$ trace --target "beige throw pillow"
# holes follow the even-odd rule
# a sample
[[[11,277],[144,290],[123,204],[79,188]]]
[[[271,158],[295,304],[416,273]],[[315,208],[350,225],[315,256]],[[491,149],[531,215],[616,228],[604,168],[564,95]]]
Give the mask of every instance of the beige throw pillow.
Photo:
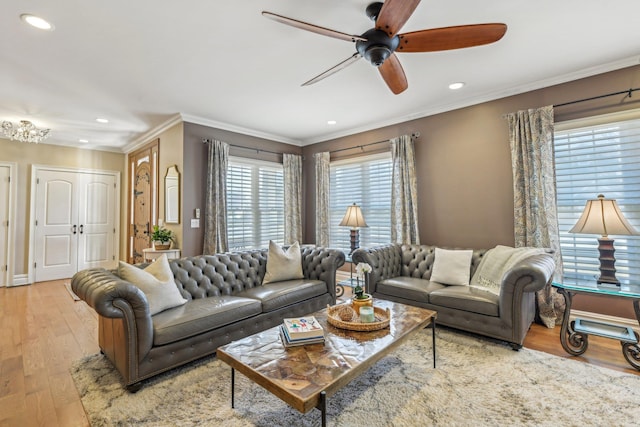
[[[270,240],[267,258],[266,272],[263,280],[263,284],[287,280],[300,279],[304,277],[302,269],[302,263],[300,247],[297,241],[285,251],[279,245]]]
[[[118,275],[124,280],[128,281],[139,288],[146,295],[149,305],[150,314],[153,315],[170,308],[176,307],[182,305],[188,301],[182,297],[174,281],[174,277],[167,258],[164,254],[143,270],[139,268],[121,261],[119,262]]]
[[[430,280],[439,283],[449,285],[469,285],[471,261],[473,252],[472,250],[447,250],[436,247],[433,268]]]

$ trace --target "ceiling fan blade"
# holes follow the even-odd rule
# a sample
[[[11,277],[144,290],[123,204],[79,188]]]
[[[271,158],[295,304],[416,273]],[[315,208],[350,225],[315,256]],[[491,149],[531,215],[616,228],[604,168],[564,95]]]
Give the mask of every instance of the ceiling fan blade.
[[[420,0],[385,0],[376,21],[376,29],[384,31],[391,37],[398,33],[403,26],[410,17],[420,2]]]
[[[322,73],[308,81],[302,84],[302,86],[308,86],[318,82],[319,81],[345,68],[358,60],[362,57],[359,53],[355,53],[355,54],[331,68]]]
[[[357,35],[351,35],[326,28],[318,26],[301,21],[275,14],[263,10],[262,15],[275,21],[301,29],[326,36],[352,42],[361,41],[366,41],[367,39]]]
[[[439,28],[399,34],[400,42],[397,52],[429,52],[456,49],[477,46],[492,43],[501,39],[507,31],[507,25],[500,23],[491,23],[487,24],[482,24],[458,26]]]
[[[395,52],[388,58],[384,62],[378,69],[382,77],[391,91],[395,94],[399,94],[408,88],[407,79],[402,66]]]

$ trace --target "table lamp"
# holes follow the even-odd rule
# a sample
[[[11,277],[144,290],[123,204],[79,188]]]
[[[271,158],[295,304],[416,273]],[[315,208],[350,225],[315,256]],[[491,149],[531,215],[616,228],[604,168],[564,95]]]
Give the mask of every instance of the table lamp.
[[[355,203],[354,203],[348,207],[345,215],[339,225],[340,226],[351,227],[350,234],[351,249],[350,254],[352,254],[359,246],[359,228],[364,227],[369,227],[366,223],[362,214],[361,208]]]
[[[615,235],[637,235],[639,234],[623,215],[619,208],[615,199],[605,199],[604,195],[600,194],[597,199],[587,201],[582,215],[574,227],[569,231],[570,233],[593,234],[601,235],[603,237],[598,238],[598,246],[600,266],[600,276],[597,280],[597,284],[606,283],[618,285],[620,284],[615,275],[615,257],[614,240],[608,237],[610,234]]]

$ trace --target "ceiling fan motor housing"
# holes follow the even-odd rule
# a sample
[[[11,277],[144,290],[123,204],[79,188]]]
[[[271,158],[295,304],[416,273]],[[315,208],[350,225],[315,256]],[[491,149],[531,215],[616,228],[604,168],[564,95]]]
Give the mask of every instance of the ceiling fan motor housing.
[[[366,41],[356,41],[356,47],[357,51],[374,66],[378,67],[396,50],[399,44],[399,38],[397,35],[391,38],[383,30],[371,29],[361,35],[367,39]]]

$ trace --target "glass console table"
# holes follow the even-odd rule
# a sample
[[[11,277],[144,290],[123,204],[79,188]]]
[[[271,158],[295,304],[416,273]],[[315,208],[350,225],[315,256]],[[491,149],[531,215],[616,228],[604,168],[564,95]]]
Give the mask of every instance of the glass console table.
[[[553,283],[554,287],[563,295],[566,303],[566,308],[563,319],[560,337],[561,345],[566,352],[572,355],[581,355],[588,349],[588,335],[595,335],[620,341],[625,359],[636,369],[640,370],[640,355],[639,336],[632,328],[611,323],[576,318],[574,321],[570,321],[570,314],[573,296],[577,294],[587,294],[618,298],[625,298],[632,302],[637,320],[640,324],[640,285],[624,285],[619,286],[604,284],[598,285],[595,281],[567,281],[563,283]]]
[[[351,288],[355,287],[356,283],[356,279],[354,279],[353,274],[353,263],[351,255],[346,254],[345,258],[345,262],[350,263],[350,278],[341,281],[336,284],[336,297],[341,297],[344,293],[344,287],[346,286]]]

